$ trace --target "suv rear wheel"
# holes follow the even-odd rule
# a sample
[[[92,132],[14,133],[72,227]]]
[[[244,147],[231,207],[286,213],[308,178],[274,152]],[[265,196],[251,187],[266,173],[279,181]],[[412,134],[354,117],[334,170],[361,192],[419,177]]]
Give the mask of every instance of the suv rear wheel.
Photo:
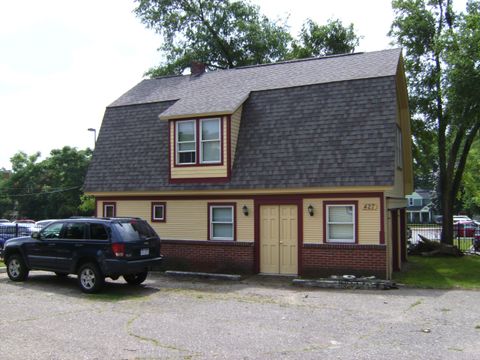
[[[142,283],[146,280],[148,273],[147,271],[144,272],[136,274],[124,275],[123,277],[128,284],[131,285],[138,285]]]
[[[105,279],[103,275],[97,265],[93,263],[84,263],[79,269],[77,275],[78,284],[81,290],[86,293],[95,293],[99,291],[103,287]]]
[[[18,254],[14,254],[9,257],[6,264],[7,266],[7,273],[11,281],[25,281],[28,276],[29,271],[26,266],[24,262],[22,257]]]

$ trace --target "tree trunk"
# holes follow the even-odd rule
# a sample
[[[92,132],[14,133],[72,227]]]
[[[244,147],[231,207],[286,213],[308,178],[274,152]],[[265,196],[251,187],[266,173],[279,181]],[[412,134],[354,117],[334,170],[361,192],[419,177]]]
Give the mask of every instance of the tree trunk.
[[[453,237],[454,239],[453,230],[454,230],[453,223],[453,200],[450,193],[447,190],[443,195],[443,209],[442,213],[443,217],[442,222],[442,226],[441,243],[448,245],[453,245]]]

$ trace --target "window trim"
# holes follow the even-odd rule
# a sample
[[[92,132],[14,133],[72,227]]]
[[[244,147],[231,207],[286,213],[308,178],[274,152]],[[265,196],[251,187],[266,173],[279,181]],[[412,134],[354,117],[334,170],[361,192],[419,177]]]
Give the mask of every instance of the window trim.
[[[186,167],[209,166],[224,166],[224,160],[225,143],[224,138],[224,118],[223,114],[218,116],[211,116],[187,119],[172,120],[174,124],[173,129],[174,133],[173,140],[174,141],[173,148],[173,155],[171,155],[170,164],[173,163],[173,167]],[[201,162],[201,124],[200,126],[202,120],[213,120],[218,118],[220,125],[220,160],[213,162]],[[195,154],[196,152],[195,162],[189,163],[179,163],[178,160],[178,123],[186,122],[190,121],[195,123]]]
[[[208,235],[207,239],[210,241],[226,241],[230,242],[232,241],[236,241],[237,237],[236,230],[237,225],[236,203],[211,202],[210,202],[208,204],[207,228],[208,230]],[[212,213],[212,208],[224,208],[228,207],[232,208],[232,238],[213,238],[213,232]]]
[[[102,217],[109,217],[105,215],[107,213],[106,209],[108,206],[112,206],[113,208],[113,216],[111,217],[115,217],[117,216],[116,203],[117,202],[103,202],[102,207],[103,210]]]
[[[199,149],[200,151],[199,164],[203,165],[212,164],[218,164],[222,162],[222,154],[223,150],[222,143],[222,118],[220,117],[215,117],[213,118],[205,118],[199,119]],[[219,149],[220,149],[219,160],[217,161],[207,161],[203,160],[203,147],[202,145],[206,142],[219,142],[220,146]],[[210,121],[213,120],[217,120],[218,124],[219,137],[215,140],[203,140],[202,124],[206,121]]]
[[[166,202],[152,202],[151,205],[151,222],[156,222],[154,223],[162,222],[166,222]],[[157,206],[162,206],[163,208],[163,218],[155,218],[155,207]]]
[[[189,165],[193,165],[198,162],[198,158],[197,134],[198,127],[195,119],[189,119],[185,120],[177,121],[175,123],[175,161],[176,165],[180,165],[182,166]],[[180,142],[178,138],[179,134],[178,126],[182,123],[193,123],[194,135],[194,141],[193,139],[194,146],[194,150],[186,151],[180,151],[180,143],[192,143],[192,141],[184,141]],[[179,156],[181,152],[185,153],[188,152],[195,152],[195,162],[184,163],[180,163]]]
[[[359,213],[358,200],[351,200],[347,201],[323,201],[323,239],[324,243],[333,244],[346,244],[344,245],[358,244],[358,219]],[[353,241],[347,240],[330,240],[328,234],[328,208],[335,205],[340,206],[352,206],[354,211],[353,222],[353,233],[354,237]]]

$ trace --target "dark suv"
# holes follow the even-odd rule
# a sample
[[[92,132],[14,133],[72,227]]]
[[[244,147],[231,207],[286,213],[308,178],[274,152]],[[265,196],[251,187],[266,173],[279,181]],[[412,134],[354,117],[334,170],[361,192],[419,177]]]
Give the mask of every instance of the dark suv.
[[[102,288],[105,278],[109,277],[115,280],[123,276],[127,283],[137,285],[142,283],[146,278],[150,268],[160,265],[162,258],[160,254],[160,238],[146,221],[138,218],[85,218],[83,219],[68,219],[55,221],[44,228],[28,237],[22,237],[10,239],[6,242],[2,253],[9,278],[14,281],[25,281],[30,270],[42,270],[53,271],[59,276],[66,276],[70,274],[77,274],[78,284],[83,292],[90,293],[98,292]]]

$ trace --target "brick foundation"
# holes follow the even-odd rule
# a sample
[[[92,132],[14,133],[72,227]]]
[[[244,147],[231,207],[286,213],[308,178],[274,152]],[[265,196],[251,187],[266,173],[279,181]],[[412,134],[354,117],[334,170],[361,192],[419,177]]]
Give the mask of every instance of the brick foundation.
[[[386,279],[386,261],[387,259],[386,246],[382,245],[356,245],[314,244],[305,244],[302,249],[303,267],[302,276],[307,277],[327,277],[331,275],[340,275],[349,274],[359,276],[375,276],[382,279]]]
[[[165,258],[163,268],[165,270],[171,270],[194,271],[219,273],[252,274],[254,269],[254,247],[253,242],[231,242],[209,241],[162,240],[161,251]]]

